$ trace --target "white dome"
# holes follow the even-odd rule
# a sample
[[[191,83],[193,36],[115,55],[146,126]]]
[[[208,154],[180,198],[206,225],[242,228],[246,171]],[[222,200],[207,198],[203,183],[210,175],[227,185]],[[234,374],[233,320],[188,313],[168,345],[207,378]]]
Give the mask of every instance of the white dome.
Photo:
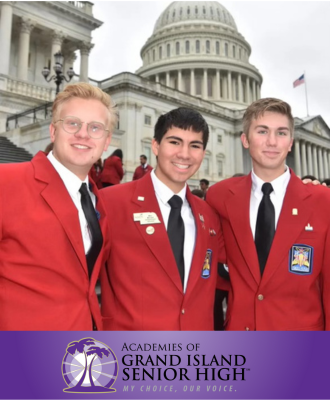
[[[171,3],[162,13],[156,22],[153,33],[155,33],[174,24],[180,23],[181,24],[186,21],[190,23],[197,22],[199,23],[207,21],[220,24],[237,30],[236,24],[233,18],[226,8],[216,1],[177,1]]]

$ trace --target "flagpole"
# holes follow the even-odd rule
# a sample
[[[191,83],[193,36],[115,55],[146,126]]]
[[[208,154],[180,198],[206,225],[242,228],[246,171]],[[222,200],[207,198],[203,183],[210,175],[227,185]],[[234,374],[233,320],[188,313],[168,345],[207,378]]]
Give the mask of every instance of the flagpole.
[[[304,70],[305,89],[306,105],[307,113],[307,117],[309,117],[308,103],[307,90],[307,82],[306,77],[306,73]]]

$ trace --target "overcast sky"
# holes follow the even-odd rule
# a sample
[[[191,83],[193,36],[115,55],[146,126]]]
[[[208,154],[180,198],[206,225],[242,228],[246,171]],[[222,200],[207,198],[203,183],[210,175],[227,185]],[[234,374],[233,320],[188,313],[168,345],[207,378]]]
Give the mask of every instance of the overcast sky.
[[[278,97],[290,103],[293,109],[294,116],[303,117],[307,116],[305,92],[305,84],[293,89],[293,81],[306,72],[309,115],[321,115],[330,128],[330,1],[220,1],[232,15],[239,31],[251,45],[252,51],[250,62],[258,68],[263,77],[261,97]],[[101,80],[124,71],[134,72],[142,65],[140,50],[152,33],[156,21],[159,16],[171,2],[162,1],[94,1],[94,17],[104,22],[102,26],[94,31],[92,35],[95,46],[90,55],[89,76],[94,79]],[[79,61],[75,65],[75,69],[79,74]]]

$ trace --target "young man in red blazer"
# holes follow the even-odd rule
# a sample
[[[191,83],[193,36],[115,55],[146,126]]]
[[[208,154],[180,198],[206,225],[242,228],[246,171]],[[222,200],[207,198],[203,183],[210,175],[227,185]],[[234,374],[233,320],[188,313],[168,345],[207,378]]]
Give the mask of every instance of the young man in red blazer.
[[[140,158],[140,164],[135,170],[134,174],[133,175],[133,179],[131,180],[135,180],[140,179],[153,169],[147,162],[147,156],[145,155],[141,155]]]
[[[267,98],[258,100],[249,106],[243,117],[243,133],[241,137],[244,148],[249,149],[254,170],[247,176],[227,179],[212,186],[208,192],[207,201],[217,212],[221,219],[225,242],[231,287],[229,295],[226,330],[330,330],[330,215],[329,211],[330,193],[328,189],[322,186],[305,185],[285,164],[286,156],[291,150],[293,141],[294,122],[289,104],[277,99]]]
[[[179,108],[162,115],[156,123],[152,149],[157,158],[157,168],[141,179],[101,190],[109,222],[111,250],[106,269],[102,270],[101,278],[102,296],[102,309],[104,329],[113,330],[213,330],[213,310],[217,272],[218,240],[222,241],[219,222],[213,210],[202,200],[191,194],[186,181],[196,173],[203,159],[209,134],[208,126],[203,117],[197,112],[189,109]]]
[[[42,151],[38,153],[31,162],[0,165],[0,330],[83,330],[102,329],[102,322],[95,287],[103,259],[107,230],[104,208],[96,187],[88,178],[88,172],[108,146],[113,128],[117,118],[109,96],[99,89],[85,83],[67,85],[64,91],[58,94],[53,105],[52,122],[50,126],[50,137],[55,146],[47,157]],[[84,198],[90,207],[94,227],[90,227],[90,217],[85,215],[86,207],[81,203]]]

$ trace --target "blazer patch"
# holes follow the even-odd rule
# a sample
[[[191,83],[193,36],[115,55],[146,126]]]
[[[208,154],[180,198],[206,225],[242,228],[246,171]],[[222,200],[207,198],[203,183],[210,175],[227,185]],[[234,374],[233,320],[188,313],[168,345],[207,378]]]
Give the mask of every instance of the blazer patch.
[[[210,249],[209,248],[206,252],[206,254],[203,265],[201,277],[205,279],[210,277],[212,258],[212,250]]]
[[[314,247],[302,244],[294,244],[290,250],[289,255],[289,272],[294,273],[300,275],[307,275],[312,273],[313,263],[313,257]]]

